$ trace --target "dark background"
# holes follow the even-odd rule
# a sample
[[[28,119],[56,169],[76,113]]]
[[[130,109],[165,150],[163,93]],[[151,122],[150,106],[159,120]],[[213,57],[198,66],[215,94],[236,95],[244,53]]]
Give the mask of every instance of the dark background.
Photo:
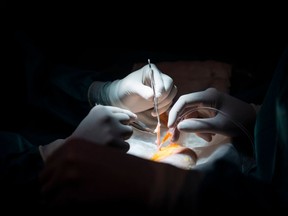
[[[272,12],[266,12],[264,17],[260,16],[256,10],[235,12],[241,10],[237,8],[210,9],[206,7],[165,3],[157,6],[153,3],[130,3],[126,5],[124,2],[66,1],[4,1],[1,29],[9,42],[9,33],[18,30],[25,32],[32,41],[35,47],[45,54],[45,58],[55,64],[64,64],[74,67],[91,70],[105,68],[120,64],[132,64],[136,62],[146,62],[149,57],[153,63],[164,61],[189,60],[217,60],[232,64],[231,85],[231,94],[247,102],[261,104],[266,92],[280,56],[287,45],[285,30],[281,24],[282,17],[272,21],[271,16]],[[17,105],[22,103],[7,95],[7,92],[20,91],[24,86],[22,81],[26,78],[11,73],[11,64],[17,71],[17,66],[13,60],[6,62],[7,68],[3,67],[2,76],[9,79],[2,79],[1,90],[4,96],[14,107],[12,111],[19,112]],[[9,56],[10,44],[6,42],[5,37],[2,41],[4,55]]]

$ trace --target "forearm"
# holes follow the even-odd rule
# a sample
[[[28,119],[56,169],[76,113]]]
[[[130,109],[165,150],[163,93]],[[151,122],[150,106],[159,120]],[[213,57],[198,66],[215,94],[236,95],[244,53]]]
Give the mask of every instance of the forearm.
[[[96,104],[107,105],[112,105],[110,100],[108,96],[109,95],[108,90],[109,85],[114,81],[117,80],[122,79],[127,75],[133,71],[133,64],[129,63],[114,66],[103,71],[97,78],[95,77],[93,81],[90,85],[88,89],[88,100],[91,107],[92,107]]]

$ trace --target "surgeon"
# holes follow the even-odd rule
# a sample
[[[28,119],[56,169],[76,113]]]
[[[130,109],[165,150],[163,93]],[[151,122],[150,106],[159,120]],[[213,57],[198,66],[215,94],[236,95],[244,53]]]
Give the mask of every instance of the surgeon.
[[[183,95],[173,106],[169,114],[168,126],[175,131],[173,140],[177,140],[182,132],[194,132],[207,140],[211,140],[216,133],[228,135],[232,137],[243,136],[249,139],[243,145],[252,145],[255,164],[247,173],[243,173],[239,164],[225,158],[219,158],[209,165],[208,169],[183,170],[172,166],[147,160],[112,149],[86,142],[69,140],[64,144],[48,158],[44,169],[40,176],[42,191],[47,209],[52,212],[56,210],[82,212],[89,211],[98,212],[103,209],[106,213],[115,211],[129,215],[174,214],[209,215],[213,214],[230,215],[236,213],[247,214],[247,212],[256,214],[273,213],[287,211],[288,197],[288,177],[287,173],[288,161],[287,117],[288,107],[287,103],[288,89],[288,49],[286,49],[275,70],[274,76],[261,107],[252,105],[211,88],[204,91]],[[178,122],[178,117],[182,117],[189,110],[193,110],[193,116]],[[201,114],[204,109],[211,111],[209,116]],[[112,162],[112,157],[117,163]]]
[[[148,116],[155,115],[153,102],[154,94],[151,84],[151,67],[153,71],[156,94],[159,104],[159,113],[165,112],[172,103],[173,99],[178,91],[171,77],[163,73],[152,63],[148,67],[148,64],[137,70],[131,71],[128,66],[124,68],[118,67],[112,71],[106,68],[91,70],[84,69],[53,58],[53,52],[59,55],[58,49],[43,47],[37,34],[35,35],[27,29],[19,27],[17,22],[13,28],[7,22],[3,27],[3,40],[1,40],[3,60],[2,68],[3,72],[0,88],[1,103],[0,114],[1,119],[0,126],[0,188],[3,206],[15,206],[28,208],[30,203],[40,203],[38,176],[48,156],[69,139],[81,139],[101,145],[107,145],[120,148],[125,152],[129,150],[129,145],[123,141],[129,138],[133,132],[130,124],[142,113]],[[118,141],[114,142],[114,138],[121,139],[120,146]],[[128,62],[123,65],[130,65]],[[49,40],[49,36],[44,38]]]

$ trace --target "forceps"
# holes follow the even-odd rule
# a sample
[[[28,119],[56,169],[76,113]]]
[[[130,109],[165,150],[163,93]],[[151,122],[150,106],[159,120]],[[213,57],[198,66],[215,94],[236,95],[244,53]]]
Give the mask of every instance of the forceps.
[[[148,59],[148,64],[150,69],[151,75],[151,86],[153,91],[154,97],[154,107],[156,114],[158,125],[160,124],[160,118],[158,108],[158,100],[156,96],[155,83],[154,72],[152,68],[150,63],[150,59]]]
[[[138,120],[135,121],[134,120],[131,124],[130,122],[130,125],[143,132],[146,132],[151,134],[155,134],[153,130],[151,129],[146,125],[142,122]]]

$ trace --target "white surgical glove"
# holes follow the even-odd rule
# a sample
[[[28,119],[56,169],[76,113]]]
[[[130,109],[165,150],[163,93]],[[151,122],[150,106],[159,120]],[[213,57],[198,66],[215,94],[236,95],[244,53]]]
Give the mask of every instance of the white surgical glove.
[[[99,82],[95,82],[96,83],[95,87],[91,86],[90,91],[98,91],[96,94],[96,100],[95,101],[102,104],[115,106],[130,110],[134,113],[138,113],[149,110],[151,109],[151,114],[156,117],[156,114],[153,109],[154,108],[153,99],[154,96],[152,87],[151,86],[151,74],[150,69],[148,64],[140,69],[126,76],[125,78],[111,82],[99,85]],[[163,73],[153,64],[151,64],[152,70],[154,71],[155,87],[156,96],[158,99],[158,104],[159,114],[161,114],[168,110],[172,103],[174,98],[177,93],[177,89],[173,82],[172,78],[167,75]],[[95,93],[92,92],[91,95],[95,95]]]
[[[130,138],[133,132],[133,130],[129,123],[137,118],[135,114],[128,110],[122,109],[117,107],[97,105],[92,108],[88,115],[84,118],[76,129],[67,139],[75,139],[87,141],[93,143],[100,145],[108,145],[118,143],[113,141],[118,139],[125,140]],[[39,147],[40,153],[44,161],[53,152],[61,146],[66,141],[63,139],[59,139],[47,145]],[[123,149],[127,152],[129,148],[128,143],[125,143],[128,146],[114,146]],[[124,142],[119,142],[123,144]]]
[[[252,139],[256,117],[256,111],[251,105],[247,103],[222,92],[218,91],[214,88],[208,88],[207,90],[188,94],[181,96],[173,106],[169,112],[168,127],[172,128],[176,127],[174,135],[172,139],[174,141],[178,140],[181,131],[186,132],[194,132],[207,141],[212,141],[212,135],[216,133],[233,137],[244,135],[246,135]],[[193,111],[193,109],[196,110],[183,120],[179,122],[179,119],[186,113]],[[212,107],[212,109],[205,109],[205,107]]]

